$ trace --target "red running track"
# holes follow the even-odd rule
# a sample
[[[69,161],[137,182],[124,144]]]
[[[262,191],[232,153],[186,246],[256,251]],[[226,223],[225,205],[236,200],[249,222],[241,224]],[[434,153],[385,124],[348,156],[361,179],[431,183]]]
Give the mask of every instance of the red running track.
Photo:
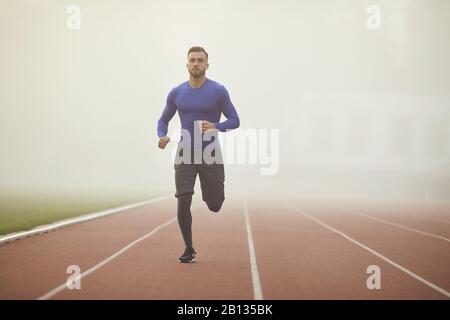
[[[0,245],[0,299],[274,299],[450,299],[450,207],[444,204],[359,202],[339,201],[335,199],[268,199],[228,197],[218,215],[214,214],[194,196],[193,213],[193,231],[194,245],[198,253],[198,262],[193,264],[179,264],[177,259],[184,249],[176,218],[176,204],[175,197],[43,234]],[[70,275],[66,271],[69,265],[78,265],[81,271],[81,289],[69,289],[64,285]],[[369,289],[367,283],[369,266],[378,266],[380,271],[381,289]]]

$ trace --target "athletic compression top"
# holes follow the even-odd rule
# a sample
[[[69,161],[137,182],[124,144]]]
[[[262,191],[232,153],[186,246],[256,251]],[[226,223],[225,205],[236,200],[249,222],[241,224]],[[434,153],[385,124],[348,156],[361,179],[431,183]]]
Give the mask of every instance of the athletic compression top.
[[[167,135],[169,121],[172,119],[176,111],[178,111],[182,129],[189,131],[191,138],[191,147],[194,147],[194,135],[204,137],[198,127],[194,125],[194,121],[199,120],[206,120],[214,123],[217,129],[222,132],[239,127],[240,123],[239,117],[225,87],[216,81],[207,78],[200,88],[192,88],[188,81],[184,82],[172,89],[168,95],[166,105],[158,121],[157,128],[158,137],[162,137]],[[202,149],[204,149],[207,145],[213,141],[218,141],[217,136],[213,134],[214,138],[209,141],[202,141]],[[220,117],[223,112],[227,120],[220,122]],[[183,141],[183,134],[179,141]]]

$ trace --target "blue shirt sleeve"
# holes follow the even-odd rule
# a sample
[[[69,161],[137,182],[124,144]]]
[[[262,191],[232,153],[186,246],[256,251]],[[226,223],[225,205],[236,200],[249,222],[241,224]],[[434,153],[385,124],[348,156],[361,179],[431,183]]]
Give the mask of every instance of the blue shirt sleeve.
[[[157,131],[158,137],[163,137],[167,135],[169,122],[173,117],[175,114],[177,110],[174,97],[174,89],[172,89],[168,95],[165,108],[164,109],[161,116],[158,121],[157,126]]]
[[[215,124],[216,128],[217,129],[222,132],[233,129],[238,128],[240,124],[240,120],[235,108],[231,101],[230,97],[228,92],[224,86],[222,86],[221,94],[219,102],[220,109],[227,119],[227,120]]]

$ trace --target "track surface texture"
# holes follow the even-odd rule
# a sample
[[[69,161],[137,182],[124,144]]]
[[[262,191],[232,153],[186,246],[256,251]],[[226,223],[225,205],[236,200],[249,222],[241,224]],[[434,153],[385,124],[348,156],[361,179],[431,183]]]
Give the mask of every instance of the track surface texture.
[[[238,197],[228,197],[218,215],[209,211],[206,205],[194,196],[192,207],[194,246],[198,254],[196,263],[182,264],[177,261],[184,248],[176,216],[176,200],[172,198],[126,210],[104,217],[0,245],[0,299],[224,299],[446,299],[450,299],[450,205],[431,202],[414,203],[405,201],[389,202],[316,198],[269,199]],[[78,266],[81,274],[72,285],[79,283],[79,289],[67,287],[66,281],[75,274],[67,271],[69,266]],[[380,288],[369,289],[368,280],[373,274],[373,266],[377,267]]]

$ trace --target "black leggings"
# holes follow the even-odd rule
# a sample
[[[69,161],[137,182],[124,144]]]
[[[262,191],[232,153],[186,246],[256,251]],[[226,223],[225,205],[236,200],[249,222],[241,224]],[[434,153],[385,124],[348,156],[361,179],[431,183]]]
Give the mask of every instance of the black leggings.
[[[192,247],[192,232],[191,228],[192,224],[192,217],[190,209],[191,204],[192,200],[192,193],[185,193],[177,197],[178,201],[178,206],[177,215],[178,221],[182,234],[184,241],[186,246]]]

